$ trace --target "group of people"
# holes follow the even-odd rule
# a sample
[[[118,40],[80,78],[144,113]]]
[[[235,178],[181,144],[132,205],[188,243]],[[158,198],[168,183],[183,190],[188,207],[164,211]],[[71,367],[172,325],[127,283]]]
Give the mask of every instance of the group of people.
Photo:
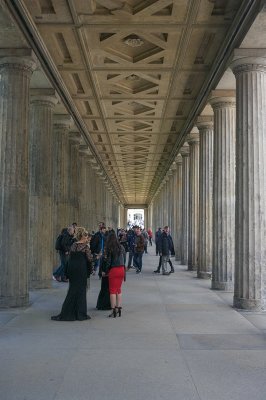
[[[83,227],[73,227],[72,243],[69,249],[67,248],[63,258],[65,264],[58,267],[64,269],[63,273],[65,277],[69,282],[69,286],[67,294],[59,314],[50,318],[55,321],[72,321],[77,320],[81,321],[91,319],[87,312],[87,305],[86,294],[89,283],[90,276],[99,265],[99,274],[102,278],[101,290],[98,299],[97,306],[101,304],[102,295],[107,303],[99,309],[111,309],[112,311],[109,317],[115,318],[122,315],[122,296],[121,289],[122,283],[125,278],[125,252],[124,248],[120,243],[114,231],[110,229],[107,234],[105,225],[102,222],[99,226],[99,231],[93,236]],[[91,249],[90,243],[93,245],[98,253],[93,253]],[[63,248],[60,253],[60,259],[62,259]]]
[[[53,279],[63,282],[69,282],[69,288],[60,313],[51,317],[52,320],[61,321],[86,320],[91,318],[87,313],[87,307],[86,294],[89,283],[90,275],[98,273],[101,283],[101,288],[98,296],[96,308],[100,310],[111,310],[109,317],[115,318],[122,315],[122,296],[121,287],[126,278],[126,271],[133,267],[138,275],[142,273],[142,257],[145,251],[145,243],[152,245],[152,233],[150,228],[148,232],[137,226],[127,231],[118,228],[117,232],[110,228],[106,229],[105,223],[100,223],[98,231],[92,235],[84,227],[79,227],[74,222],[69,228],[64,228],[56,240],[55,248],[59,251],[60,265],[53,274]],[[169,255],[174,255],[173,242],[169,232],[169,227],[165,225],[164,229],[158,228],[155,236],[156,248],[156,253],[160,255],[159,267],[154,272],[159,273],[162,266],[162,275],[168,275],[174,271]],[[171,271],[167,271],[167,263],[170,263]],[[126,266],[126,253],[129,253],[127,267]]]

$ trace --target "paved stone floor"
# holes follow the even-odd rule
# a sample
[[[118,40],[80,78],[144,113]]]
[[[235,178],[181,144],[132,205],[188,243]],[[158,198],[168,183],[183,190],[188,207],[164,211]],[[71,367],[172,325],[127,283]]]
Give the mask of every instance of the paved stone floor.
[[[232,308],[232,294],[210,291],[210,281],[198,280],[195,274],[187,271],[185,266],[175,265],[176,272],[168,277],[152,273],[158,263],[153,246],[144,257],[143,274],[137,275],[132,271],[128,273],[123,293],[124,299],[122,318],[107,319],[108,312],[94,310],[100,283],[96,276],[92,277],[88,300],[89,313],[93,320],[82,322],[55,322],[50,320],[50,316],[59,312],[68,284],[53,282],[53,289],[31,292],[31,305],[23,309],[0,310],[0,400],[162,400],[251,400],[266,400],[266,314],[260,313],[238,312]]]

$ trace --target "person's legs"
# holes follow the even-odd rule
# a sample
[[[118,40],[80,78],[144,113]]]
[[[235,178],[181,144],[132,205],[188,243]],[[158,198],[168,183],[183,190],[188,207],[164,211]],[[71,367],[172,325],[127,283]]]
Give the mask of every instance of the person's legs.
[[[114,294],[110,294],[111,309],[112,308],[113,310],[116,306],[116,296],[118,295]]]
[[[136,269],[137,274],[140,270],[138,255],[140,253],[135,252],[133,256],[133,265]]]
[[[144,244],[144,249],[146,255],[148,253],[147,248],[147,243]]]
[[[116,295],[117,301],[116,299],[117,303],[117,307],[121,307],[122,305],[122,293],[120,293]]]
[[[169,275],[169,273],[167,271],[167,263],[169,258],[170,257],[166,255],[165,257],[163,254],[162,259],[162,271],[163,275]]]
[[[129,269],[130,268],[132,263],[133,255],[132,251],[130,249],[129,254],[129,255],[127,267]]]
[[[143,252],[141,253],[139,253],[139,259],[140,273],[142,270],[142,262]]]
[[[136,273],[140,273],[142,270],[142,258],[143,254],[142,252],[140,253],[134,253],[134,265],[136,268]]]
[[[97,271],[100,264],[100,259],[97,259],[95,256],[94,263],[93,274],[95,275]]]
[[[171,259],[169,258],[168,262],[170,266],[171,270],[170,272],[173,273],[175,272],[174,269]]]
[[[160,273],[161,266],[162,262],[162,256],[160,256],[159,260],[159,264],[157,268],[154,272],[155,273]]]

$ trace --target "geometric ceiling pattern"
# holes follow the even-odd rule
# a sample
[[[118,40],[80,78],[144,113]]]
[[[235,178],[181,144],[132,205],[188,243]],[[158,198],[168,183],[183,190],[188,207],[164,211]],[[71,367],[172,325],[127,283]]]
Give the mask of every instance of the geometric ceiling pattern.
[[[123,204],[149,204],[166,171],[175,156],[174,152],[182,131],[199,94],[208,78],[213,64],[220,49],[225,46],[226,36],[235,23],[236,18],[241,12],[242,0],[105,0],[23,0],[24,4],[58,70],[82,120],[86,125],[89,137],[97,151],[98,156]]]

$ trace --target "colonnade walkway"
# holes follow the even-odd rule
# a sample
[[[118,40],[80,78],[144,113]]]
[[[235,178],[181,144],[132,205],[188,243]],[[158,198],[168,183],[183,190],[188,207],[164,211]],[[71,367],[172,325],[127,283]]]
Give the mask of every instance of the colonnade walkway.
[[[50,316],[59,313],[68,284],[53,282],[53,289],[31,292],[31,305],[23,309],[0,310],[0,399],[7,400],[164,400],[266,400],[266,315],[262,313],[238,312],[232,308],[232,294],[210,290],[210,282],[197,279],[195,272],[186,272],[186,267],[175,264],[175,273],[168,276],[152,274],[159,262],[154,253],[154,247],[148,247],[149,254],[143,256],[143,273],[139,275],[129,271],[123,293],[124,299],[122,318],[107,318],[109,311],[95,311],[95,306],[100,284],[96,275],[91,278],[91,288],[88,294],[88,312],[93,319],[81,322],[58,322],[50,320]]]

